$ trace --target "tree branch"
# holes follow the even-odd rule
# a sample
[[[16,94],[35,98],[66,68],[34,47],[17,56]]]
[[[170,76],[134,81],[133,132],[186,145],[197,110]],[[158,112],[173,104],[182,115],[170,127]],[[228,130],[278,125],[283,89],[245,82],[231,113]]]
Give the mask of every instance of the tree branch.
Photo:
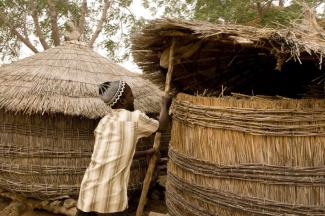
[[[269,0],[265,5],[264,9],[270,9],[268,8],[272,7],[273,0]]]
[[[134,13],[132,13],[132,11],[126,6],[127,7],[123,7],[126,9],[127,9],[127,10],[130,14],[132,18],[134,23],[136,23],[136,19]]]
[[[35,53],[38,53],[39,52],[35,46],[30,42],[29,38],[26,38],[23,36],[14,28],[9,27],[12,33],[16,36],[30,49]]]
[[[53,41],[55,46],[61,45],[60,44],[60,37],[58,25],[57,20],[57,13],[55,7],[55,6],[52,0],[47,0],[48,10],[50,17],[51,24],[52,36]]]
[[[261,20],[263,15],[263,11],[262,4],[259,2],[257,2],[256,4],[256,8],[257,14],[256,19],[259,23]]]
[[[83,34],[85,27],[85,18],[87,14],[87,0],[83,0],[82,5],[81,12],[81,16],[79,22],[78,28],[81,35]]]
[[[105,2],[102,13],[100,20],[98,21],[96,29],[89,43],[89,47],[92,47],[94,43],[98,37],[101,31],[102,31],[103,25],[107,20],[107,12],[113,1],[114,0],[105,0]]]
[[[43,46],[44,50],[46,50],[50,48],[46,41],[40,26],[39,22],[37,9],[34,0],[31,0],[29,1],[32,13],[31,14],[34,24],[36,32],[36,34],[38,37],[42,46]]]
[[[26,39],[28,37],[27,24],[27,15],[28,14],[24,13],[23,22],[23,33]]]
[[[39,52],[36,47],[32,44],[28,37],[24,37],[21,33],[19,33],[17,29],[5,18],[3,13],[0,13],[0,19],[10,30],[12,34],[13,34],[22,42],[30,49],[35,53],[37,53]]]

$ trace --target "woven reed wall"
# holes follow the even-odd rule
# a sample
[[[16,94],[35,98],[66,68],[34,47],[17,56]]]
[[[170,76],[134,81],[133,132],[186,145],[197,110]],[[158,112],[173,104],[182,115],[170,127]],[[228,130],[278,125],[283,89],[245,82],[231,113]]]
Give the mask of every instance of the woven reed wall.
[[[222,216],[265,215],[325,215],[325,100],[307,99],[301,100],[253,98],[239,99],[230,97],[220,98],[196,97],[179,93],[173,105],[173,116],[172,135],[169,156],[167,187],[167,204],[170,214],[174,216],[187,215],[207,216],[218,215]]]
[[[75,198],[78,196],[80,184],[82,180],[85,170],[89,164],[94,142],[93,131],[97,125],[98,121],[60,115],[53,116],[43,115],[33,115],[31,116],[16,114],[0,111],[0,151],[1,155],[0,162],[0,187],[6,190],[17,192],[26,196],[40,199],[44,199],[68,195]],[[140,189],[146,173],[147,165],[146,159],[137,159],[132,163],[129,187],[130,191]],[[144,150],[150,148],[153,142],[153,137],[149,137],[138,141],[137,150]]]

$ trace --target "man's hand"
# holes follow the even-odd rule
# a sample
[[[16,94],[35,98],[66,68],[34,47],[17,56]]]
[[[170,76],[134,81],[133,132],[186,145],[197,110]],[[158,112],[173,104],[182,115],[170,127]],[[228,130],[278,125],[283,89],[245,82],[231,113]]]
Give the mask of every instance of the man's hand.
[[[162,108],[166,110],[169,110],[170,107],[172,102],[172,97],[167,96],[169,97],[167,97],[163,96],[162,99]]]
[[[166,131],[168,127],[170,122],[170,118],[168,113],[172,102],[172,98],[170,97],[162,97],[162,107],[159,119],[159,125],[158,132],[162,132]]]
[[[155,152],[153,148],[143,151],[136,151],[133,158],[135,159],[139,158],[143,158],[144,157],[153,155]]]

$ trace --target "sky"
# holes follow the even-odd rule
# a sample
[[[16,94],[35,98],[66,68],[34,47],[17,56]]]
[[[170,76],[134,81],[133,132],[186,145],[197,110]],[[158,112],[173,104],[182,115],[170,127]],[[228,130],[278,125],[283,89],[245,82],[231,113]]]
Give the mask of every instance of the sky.
[[[144,0],[133,0],[133,1],[129,9],[132,11],[133,15],[137,17],[135,18],[139,18],[142,17],[148,20],[149,20],[161,17],[163,14],[163,10],[162,10],[153,16],[151,15],[149,11],[142,6],[142,1]],[[141,71],[137,65],[131,60],[123,62],[124,63],[118,63],[122,66],[133,72],[136,72],[141,73]],[[100,54],[106,57],[107,57],[107,52],[103,49],[97,46],[96,46],[94,50],[98,52]],[[98,44],[101,40],[101,37],[99,36],[97,42]]]

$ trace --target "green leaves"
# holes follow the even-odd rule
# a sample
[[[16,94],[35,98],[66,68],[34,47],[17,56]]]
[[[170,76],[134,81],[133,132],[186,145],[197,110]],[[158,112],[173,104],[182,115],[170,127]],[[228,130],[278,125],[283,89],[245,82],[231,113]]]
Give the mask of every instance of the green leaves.
[[[251,0],[247,1],[237,0],[197,0],[194,11],[194,15],[195,19],[201,20],[205,20],[217,23],[220,18],[224,19],[227,23],[235,23],[249,25],[253,25],[262,27],[267,26],[277,27],[279,24],[284,25],[288,25],[291,20],[299,18],[301,16],[302,10],[301,1],[292,1],[289,5],[285,6],[281,6],[280,1],[270,0]],[[311,8],[315,8],[324,2],[321,0],[304,0]],[[284,0],[283,3],[289,3],[288,1]]]
[[[116,62],[122,62],[130,59],[130,37],[144,26],[147,22],[142,14],[151,14],[152,18],[160,16],[187,19],[193,19],[204,20],[217,23],[223,20],[227,23],[235,23],[248,25],[277,27],[279,25],[286,25],[293,20],[301,17],[302,6],[301,2],[306,2],[310,7],[315,8],[320,5],[324,4],[324,0],[293,0],[289,5],[287,0],[283,0],[283,5],[274,0],[159,0],[141,0],[140,3],[143,13],[136,13],[132,10],[135,0],[114,0],[108,11],[108,18],[103,27],[103,32],[101,33],[95,46],[105,50],[108,56]],[[4,15],[2,20],[0,15],[0,42],[1,58],[7,62],[19,56],[22,43],[29,42],[39,50],[43,50],[40,44],[41,39],[35,28],[35,24],[31,18],[32,10],[31,3],[34,2],[36,6],[38,20],[44,40],[49,46],[53,46],[52,36],[51,38],[52,31],[47,0],[0,0],[0,14]],[[72,29],[66,22],[71,21],[78,27],[82,11],[82,0],[53,0],[58,19],[57,23],[60,35],[60,40],[64,41],[64,37]],[[85,28],[82,37],[83,42],[88,42],[92,36],[103,11],[104,0],[88,0],[88,11],[85,24]],[[324,18],[324,11],[318,16]],[[21,37],[16,37],[19,33]]]

